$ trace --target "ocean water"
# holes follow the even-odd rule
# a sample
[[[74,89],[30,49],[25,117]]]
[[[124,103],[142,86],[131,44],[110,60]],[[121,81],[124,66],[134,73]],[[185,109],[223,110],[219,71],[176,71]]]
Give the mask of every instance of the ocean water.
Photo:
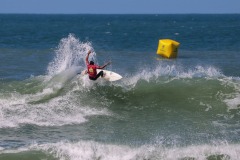
[[[0,14],[0,160],[148,160],[240,160],[240,14],[203,15],[199,14],[173,15],[36,15]],[[108,82],[101,79],[96,82],[90,81],[87,77],[76,74],[85,69],[85,55],[90,48],[93,52],[89,58],[101,65],[110,60],[112,64],[106,68],[122,75],[124,79],[114,82]],[[156,54],[159,39],[169,38],[180,42],[178,58],[174,59],[164,59]]]

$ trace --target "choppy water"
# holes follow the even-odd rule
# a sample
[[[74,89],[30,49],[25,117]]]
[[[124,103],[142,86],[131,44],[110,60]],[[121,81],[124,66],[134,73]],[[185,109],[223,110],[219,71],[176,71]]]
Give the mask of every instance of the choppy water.
[[[0,160],[7,160],[44,160],[83,160],[87,159],[118,160],[143,160],[147,159],[156,160],[162,159],[171,160],[204,160],[227,159],[240,160],[240,65],[239,60],[240,38],[240,15],[235,15],[0,15]],[[96,82],[89,81],[88,78],[76,74],[85,69],[85,55],[90,48],[95,52],[89,57],[101,65],[111,59],[112,65],[107,68],[120,74],[125,78],[115,82],[107,82],[103,80]],[[170,38],[181,42],[177,59],[166,60],[156,55],[158,39]]]

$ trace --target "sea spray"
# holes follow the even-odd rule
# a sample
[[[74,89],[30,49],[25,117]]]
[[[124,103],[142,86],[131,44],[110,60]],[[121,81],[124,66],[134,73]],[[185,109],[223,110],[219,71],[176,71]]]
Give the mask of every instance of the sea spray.
[[[94,52],[90,55],[93,59],[95,55],[95,53],[93,50],[92,44],[89,42],[83,43],[72,34],[68,34],[70,35],[66,38],[61,39],[60,43],[57,48],[55,52],[55,56],[54,59],[49,65],[47,69],[48,76],[49,75],[54,75],[60,73],[65,70],[75,66],[85,67],[85,59],[86,55],[89,50],[91,50]]]
[[[35,95],[35,97],[32,97],[32,102],[37,102],[43,100],[41,99],[46,99],[46,97],[52,97],[58,93],[60,89],[62,89],[66,83],[75,77],[85,69],[85,58],[88,51],[90,50],[93,52],[90,56],[94,59],[95,53],[92,46],[90,42],[85,42],[87,43],[82,42],[72,34],[69,34],[68,37],[61,39],[60,43],[55,51],[55,56],[53,60],[49,63],[47,70],[47,75],[44,77],[46,78],[44,82],[45,88],[40,93]]]

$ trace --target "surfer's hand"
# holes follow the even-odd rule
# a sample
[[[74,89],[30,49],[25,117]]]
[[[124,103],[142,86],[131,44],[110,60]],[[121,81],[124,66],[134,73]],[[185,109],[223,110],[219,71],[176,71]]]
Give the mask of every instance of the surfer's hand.
[[[89,55],[91,52],[91,50],[89,50],[87,54]]]
[[[103,64],[105,65],[101,67],[104,68],[111,63],[111,61],[110,62]]]

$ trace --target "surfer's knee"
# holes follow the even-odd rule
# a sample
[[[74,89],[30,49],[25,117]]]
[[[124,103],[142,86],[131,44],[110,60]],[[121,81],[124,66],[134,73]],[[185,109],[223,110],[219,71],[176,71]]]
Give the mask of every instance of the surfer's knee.
[[[103,77],[105,76],[103,75],[105,75],[103,71],[100,71],[100,76]]]

